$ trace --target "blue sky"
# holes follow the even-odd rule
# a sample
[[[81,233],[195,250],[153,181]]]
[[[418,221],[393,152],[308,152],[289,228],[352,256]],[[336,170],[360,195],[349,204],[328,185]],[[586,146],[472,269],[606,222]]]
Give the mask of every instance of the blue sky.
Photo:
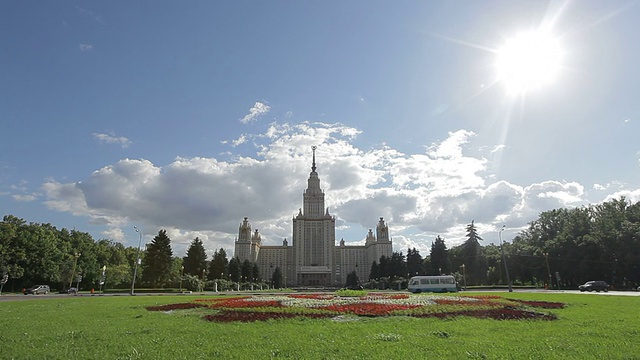
[[[498,242],[498,230],[505,223],[504,239],[509,240],[545,210],[597,203],[622,196],[640,202],[640,105],[640,53],[639,30],[640,6],[637,1],[444,1],[194,2],[28,2],[5,2],[0,18],[0,211],[5,214],[91,233],[96,239],[107,238],[136,246],[135,225],[143,230],[147,242],[162,228],[169,230],[175,254],[181,257],[192,239],[200,236],[208,250],[223,247],[231,252],[239,224],[245,215],[262,234],[264,244],[277,244],[291,236],[291,219],[300,206],[310,167],[311,145],[318,145],[318,170],[329,210],[338,220],[337,238],[359,244],[381,216],[387,220],[397,251],[416,246],[426,256],[435,235],[441,235],[450,247],[464,240],[464,226],[474,219],[486,244]],[[560,50],[559,71],[549,82],[513,93],[496,64],[505,44],[522,32],[544,30],[552,35]]]

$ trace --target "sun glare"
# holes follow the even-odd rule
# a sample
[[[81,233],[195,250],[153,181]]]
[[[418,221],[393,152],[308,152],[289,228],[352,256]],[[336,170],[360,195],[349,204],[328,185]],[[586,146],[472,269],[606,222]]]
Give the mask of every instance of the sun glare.
[[[503,83],[510,94],[523,94],[554,82],[558,75],[562,61],[562,53],[559,41],[547,33],[538,31],[520,33],[508,40],[502,48],[498,50],[496,66],[499,81]]]

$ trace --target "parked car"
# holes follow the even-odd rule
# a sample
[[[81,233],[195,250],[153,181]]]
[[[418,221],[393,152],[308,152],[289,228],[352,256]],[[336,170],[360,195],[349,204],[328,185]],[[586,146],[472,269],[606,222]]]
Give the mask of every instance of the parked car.
[[[32,287],[25,290],[24,291],[24,295],[31,294],[35,294],[33,295],[42,294],[48,294],[50,291],[50,287],[47,285],[37,285]]]
[[[78,290],[76,287],[72,287],[68,289],[65,292],[68,294],[77,294]]]
[[[582,292],[587,291],[592,292],[590,291],[594,291],[598,292],[603,291],[607,292],[610,286],[604,281],[589,281],[584,284],[579,286],[579,290]]]

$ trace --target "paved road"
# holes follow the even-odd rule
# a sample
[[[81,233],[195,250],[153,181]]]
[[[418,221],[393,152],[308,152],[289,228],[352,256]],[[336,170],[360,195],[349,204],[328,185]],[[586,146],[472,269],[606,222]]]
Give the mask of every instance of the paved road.
[[[0,295],[0,302],[9,301],[24,301],[40,299],[61,299],[73,297],[91,298],[92,297],[108,297],[131,296],[127,294],[89,294],[82,293],[73,295],[65,294],[32,295],[12,294],[4,294]],[[581,292],[577,290],[544,290],[530,289],[523,290],[519,289],[514,291],[517,292],[556,293],[580,294],[587,296],[640,296],[640,291],[620,291],[598,292]],[[225,295],[270,294],[265,292],[254,292],[242,291],[238,292],[234,291],[232,292],[221,292],[217,293],[213,292],[176,294],[177,293],[138,293],[134,296],[196,296]],[[492,290],[486,292],[506,292],[503,290]],[[282,294],[280,291],[276,294]],[[391,292],[396,293],[396,291]]]

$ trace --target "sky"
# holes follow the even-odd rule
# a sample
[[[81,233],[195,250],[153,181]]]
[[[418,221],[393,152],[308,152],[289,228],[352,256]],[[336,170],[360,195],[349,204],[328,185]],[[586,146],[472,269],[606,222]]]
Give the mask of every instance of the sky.
[[[632,202],[640,201],[640,40],[640,4],[636,1],[431,1],[109,1],[4,2],[0,14],[0,214],[90,233],[96,239],[109,239],[131,246],[147,243],[162,229],[167,229],[175,256],[183,256],[192,240],[199,236],[209,255],[221,247],[231,254],[239,226],[245,216],[262,235],[263,245],[279,245],[291,237],[293,216],[297,214],[311,167],[311,146],[317,146],[317,168],[329,212],[336,217],[336,239],[351,245],[363,244],[368,231],[384,216],[397,252],[416,247],[425,257],[438,234],[450,248],[465,241],[465,226],[474,221],[484,245],[509,241],[546,210],[584,206],[623,197]]]

